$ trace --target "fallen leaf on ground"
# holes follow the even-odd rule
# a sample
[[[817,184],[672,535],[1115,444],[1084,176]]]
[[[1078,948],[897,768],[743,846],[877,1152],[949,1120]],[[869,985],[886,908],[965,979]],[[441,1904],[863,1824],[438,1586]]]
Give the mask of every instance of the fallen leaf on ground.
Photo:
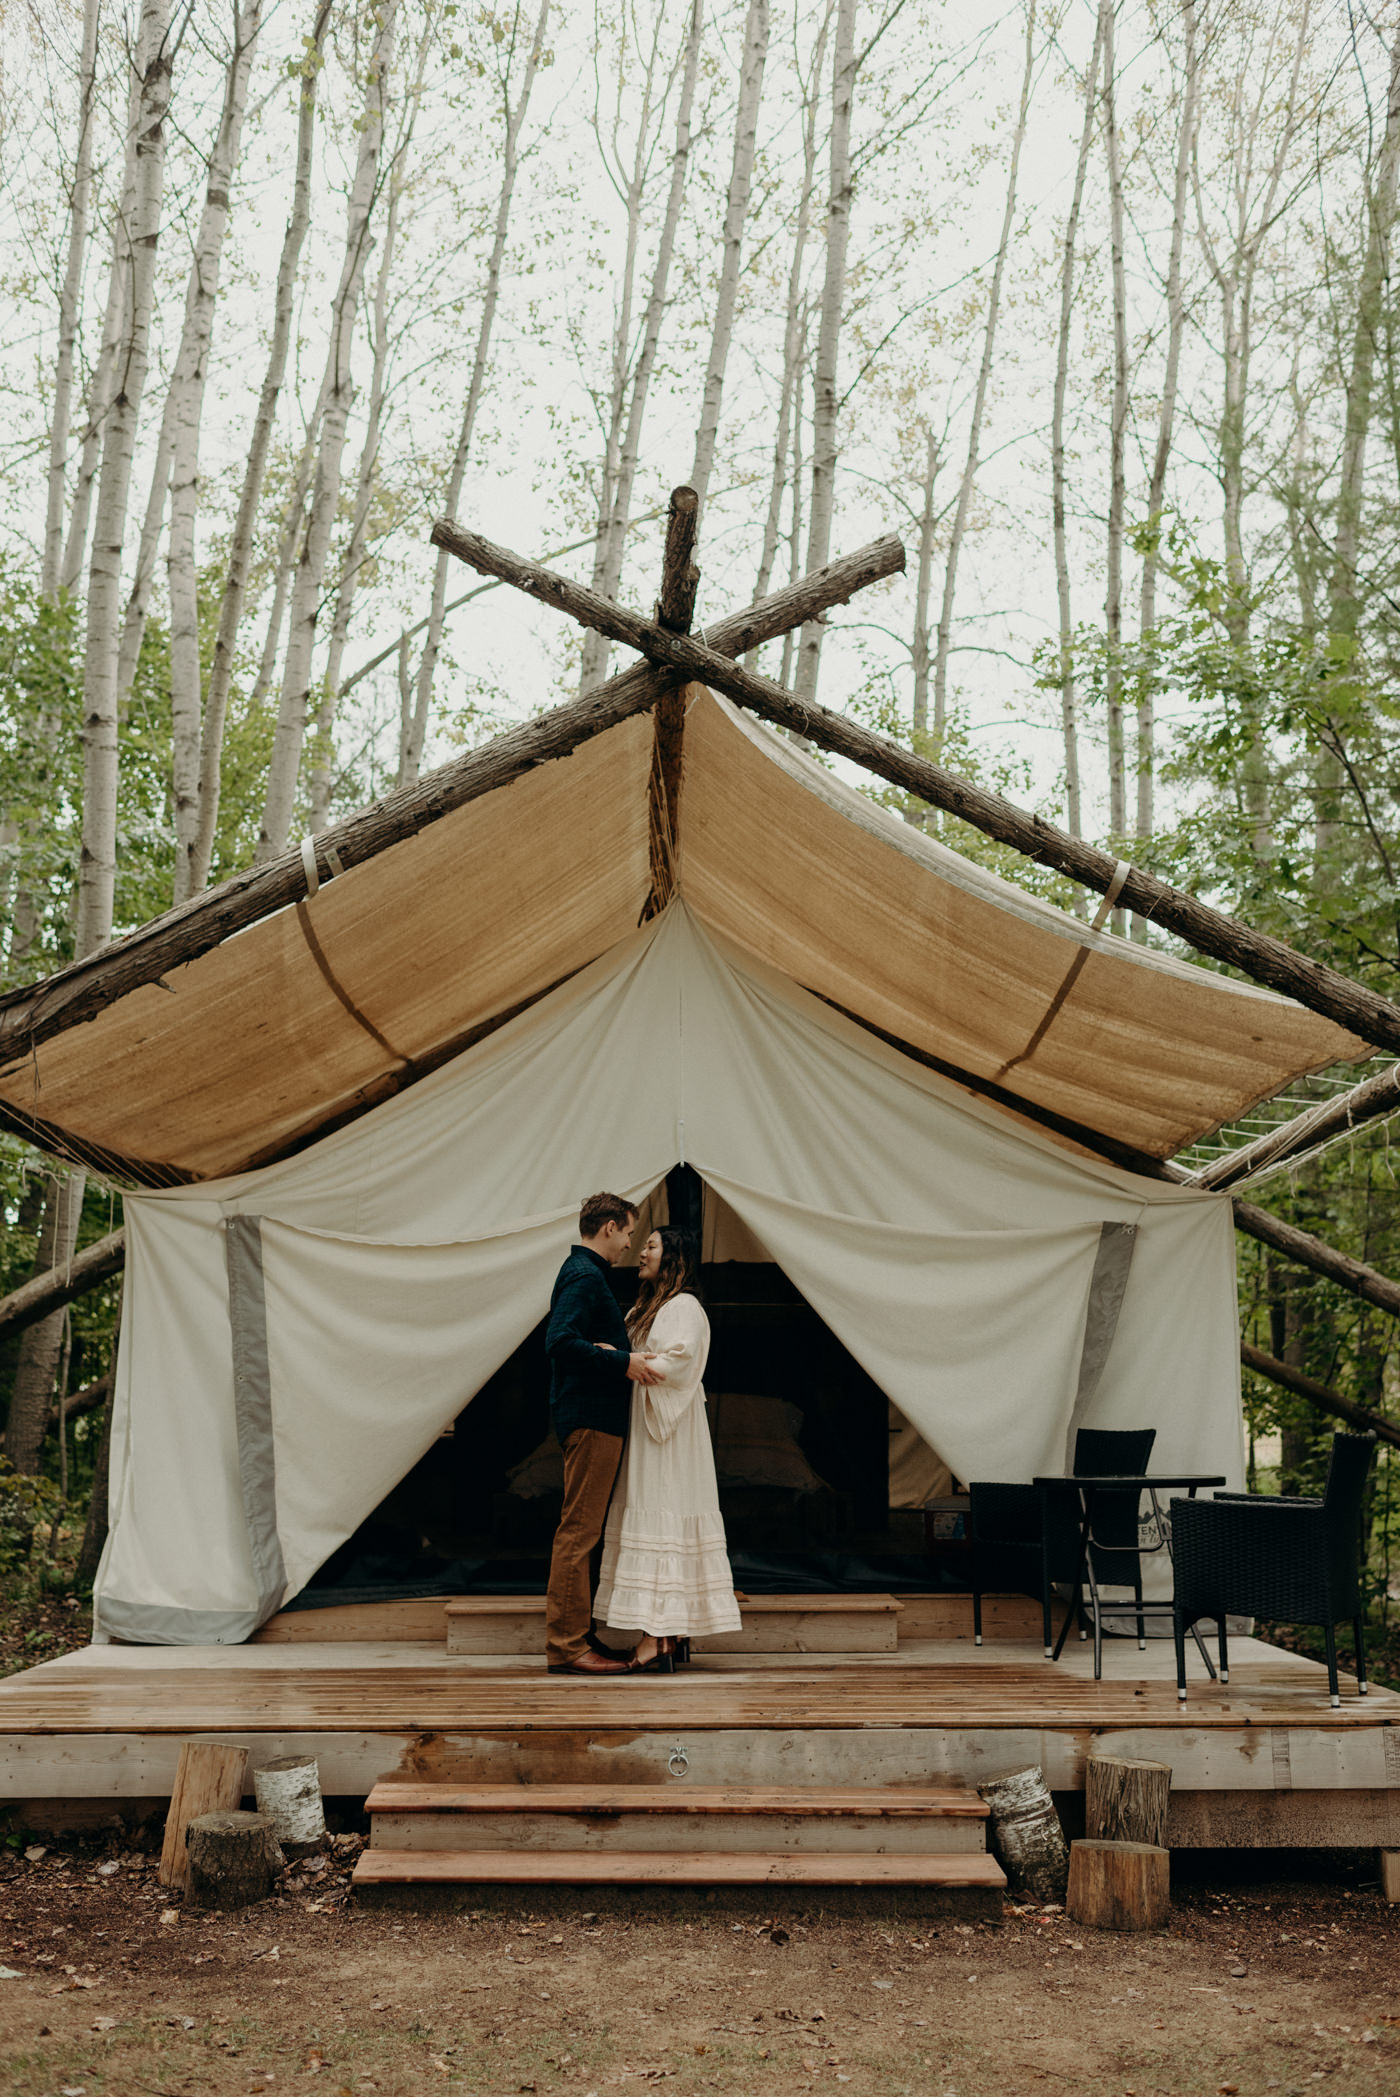
[[[119,2021],[117,2017],[105,2013],[95,2018],[92,2023],[91,2029],[98,2032],[105,2032],[115,2029]]]

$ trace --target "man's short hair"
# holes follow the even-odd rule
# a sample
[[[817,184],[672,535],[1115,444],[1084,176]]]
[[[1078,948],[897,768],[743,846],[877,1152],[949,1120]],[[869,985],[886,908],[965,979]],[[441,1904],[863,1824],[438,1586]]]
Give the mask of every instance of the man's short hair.
[[[609,1223],[621,1226],[634,1223],[638,1213],[636,1206],[614,1194],[605,1192],[592,1195],[582,1202],[579,1219],[579,1236],[585,1240],[593,1238]]]

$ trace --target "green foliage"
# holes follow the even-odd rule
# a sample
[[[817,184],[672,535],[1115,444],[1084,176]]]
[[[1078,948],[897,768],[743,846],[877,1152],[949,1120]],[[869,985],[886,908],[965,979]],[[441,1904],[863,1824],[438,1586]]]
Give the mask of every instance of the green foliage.
[[[28,1564],[37,1531],[53,1522],[60,1504],[58,1488],[46,1478],[19,1473],[7,1457],[0,1456],[0,1578],[11,1576]]]

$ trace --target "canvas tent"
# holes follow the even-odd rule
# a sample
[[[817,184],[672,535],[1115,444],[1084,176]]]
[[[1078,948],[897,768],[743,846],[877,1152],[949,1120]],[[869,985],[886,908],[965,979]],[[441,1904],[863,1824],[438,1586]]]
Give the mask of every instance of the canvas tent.
[[[1309,1070],[1365,1052],[1352,1035],[1291,1002],[1095,931],[959,857],[854,792],[782,739],[697,686],[689,689],[674,896],[640,926],[651,885],[651,722],[637,717],[460,809],[39,1047],[0,1077],[0,1100],[145,1186],[128,1200],[127,1289],[114,1414],[110,1536],[96,1595],[106,1635],[172,1641],[240,1638],[303,1585],[537,1322],[582,1194],[607,1184],[641,1198],[684,1160],[790,1277],[879,1387],[960,1474],[1022,1477],[1061,1465],[1074,1424],[1156,1424],[1161,1459],[1240,1477],[1241,1441],[1231,1205],[1095,1156],[1099,1139],[1160,1159]]]

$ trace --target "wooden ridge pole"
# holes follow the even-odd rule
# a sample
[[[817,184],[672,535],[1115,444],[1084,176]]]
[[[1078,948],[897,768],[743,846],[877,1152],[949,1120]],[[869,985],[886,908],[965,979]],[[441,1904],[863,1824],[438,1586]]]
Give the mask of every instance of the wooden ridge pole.
[[[1105,893],[1120,874],[1120,861],[994,794],[819,705],[800,702],[784,687],[742,669],[696,639],[674,633],[453,523],[442,521],[433,528],[433,541],[482,573],[492,574],[660,663],[710,685],[761,716],[837,754],[1089,888]],[[1142,871],[1128,867],[1116,897],[1123,907],[1172,931],[1201,953],[1221,961],[1382,1048],[1400,1052],[1400,1006]]]
[[[122,939],[45,980],[0,997],[0,1065],[13,1063],[45,1040],[95,1016],[122,997],[217,946],[233,933],[303,898],[308,882],[299,849],[233,876]],[[675,679],[644,664],[634,666],[583,696],[502,735],[325,831],[313,842],[320,881],[358,865],[450,813],[653,706]],[[783,634],[904,566],[904,548],[890,535],[719,621],[709,630],[707,654],[736,655]]]
[[[1189,1177],[1186,1183],[1212,1192],[1227,1188],[1369,1122],[1400,1110],[1400,1065],[1365,1080],[1333,1100],[1320,1102]]]

